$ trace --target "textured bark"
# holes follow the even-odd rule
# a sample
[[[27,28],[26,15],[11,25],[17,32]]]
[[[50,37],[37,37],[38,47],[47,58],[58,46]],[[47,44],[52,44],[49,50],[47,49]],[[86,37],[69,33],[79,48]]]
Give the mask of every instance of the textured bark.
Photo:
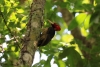
[[[27,24],[27,30],[25,34],[25,36],[22,40],[23,49],[22,47],[21,51],[21,55],[19,60],[18,61],[14,61],[13,65],[14,63],[14,67],[31,67],[31,66],[33,62],[35,52],[37,49],[37,45],[36,44],[40,36],[42,24],[43,24],[43,14],[44,8],[45,0],[33,0],[32,4],[31,5],[31,9],[29,17],[29,22]]]

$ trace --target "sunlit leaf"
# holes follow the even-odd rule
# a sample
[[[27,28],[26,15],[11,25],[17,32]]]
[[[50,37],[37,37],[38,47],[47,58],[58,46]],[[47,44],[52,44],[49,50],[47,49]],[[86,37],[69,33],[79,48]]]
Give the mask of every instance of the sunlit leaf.
[[[11,3],[9,1],[5,0],[5,4],[7,5],[4,6],[11,7]]]
[[[22,9],[17,9],[17,13],[23,13],[25,11]]]
[[[71,45],[74,46],[76,51],[77,51],[83,58],[82,53],[78,45],[79,44],[75,44]]]
[[[25,28],[26,24],[25,23],[21,23],[21,28]]]
[[[60,60],[58,60],[59,67],[66,67],[66,65],[64,61]]]
[[[88,29],[90,25],[89,26],[91,15],[87,15],[87,16],[84,22],[84,28],[87,29]]]
[[[82,25],[85,20],[85,19],[87,15],[86,13],[81,13],[73,19],[68,27],[69,30],[71,30],[77,27]]]
[[[62,38],[63,41],[67,43],[71,42],[73,38],[73,36],[69,34],[65,35],[63,35]]]
[[[91,2],[88,0],[82,0],[84,1],[82,2],[87,4]]]
[[[82,27],[81,27],[81,34],[86,37],[89,33],[88,29],[87,31],[86,28]]]
[[[4,12],[4,8],[3,5],[0,5],[0,8],[1,12]]]
[[[15,47],[13,45],[11,48],[12,51],[15,51]]]
[[[16,19],[16,13],[13,12],[10,16],[10,20],[15,21]]]

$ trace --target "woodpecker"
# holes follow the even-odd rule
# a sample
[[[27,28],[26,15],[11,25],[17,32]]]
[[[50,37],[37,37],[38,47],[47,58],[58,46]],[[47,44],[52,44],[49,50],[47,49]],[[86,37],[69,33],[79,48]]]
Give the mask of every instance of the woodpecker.
[[[56,23],[54,23],[49,20],[48,19],[49,23],[50,21],[51,27],[47,28],[45,28],[40,36],[40,40],[39,38],[37,45],[38,47],[47,45],[51,40],[54,36],[55,35],[55,31],[60,31],[61,30],[60,26]]]

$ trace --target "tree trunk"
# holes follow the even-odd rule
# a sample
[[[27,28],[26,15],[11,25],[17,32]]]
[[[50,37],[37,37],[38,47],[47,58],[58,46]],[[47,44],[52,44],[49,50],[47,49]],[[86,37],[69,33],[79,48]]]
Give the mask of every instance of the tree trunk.
[[[23,47],[22,47],[20,56],[19,60],[15,61],[14,61],[13,65],[15,65],[12,67],[31,67],[33,62],[35,52],[37,49],[37,45],[36,44],[40,36],[41,30],[41,28],[43,24],[43,14],[44,8],[45,0],[33,0],[32,5],[31,3],[31,8],[29,18],[29,22],[27,24],[27,29],[25,35],[26,36],[22,39],[22,43]]]

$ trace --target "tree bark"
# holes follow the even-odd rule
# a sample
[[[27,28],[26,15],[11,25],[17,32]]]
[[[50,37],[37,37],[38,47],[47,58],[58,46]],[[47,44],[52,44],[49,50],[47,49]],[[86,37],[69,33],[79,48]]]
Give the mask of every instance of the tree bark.
[[[12,67],[31,67],[33,62],[35,52],[37,49],[37,45],[36,45],[38,40],[40,36],[41,30],[41,28],[43,24],[43,14],[44,8],[45,0],[33,0],[32,5],[31,3],[31,8],[29,18],[29,22],[27,24],[27,29],[25,35],[26,36],[22,39],[22,43],[23,47],[22,47],[20,56],[19,60],[15,61],[14,61],[13,65],[15,65]]]

